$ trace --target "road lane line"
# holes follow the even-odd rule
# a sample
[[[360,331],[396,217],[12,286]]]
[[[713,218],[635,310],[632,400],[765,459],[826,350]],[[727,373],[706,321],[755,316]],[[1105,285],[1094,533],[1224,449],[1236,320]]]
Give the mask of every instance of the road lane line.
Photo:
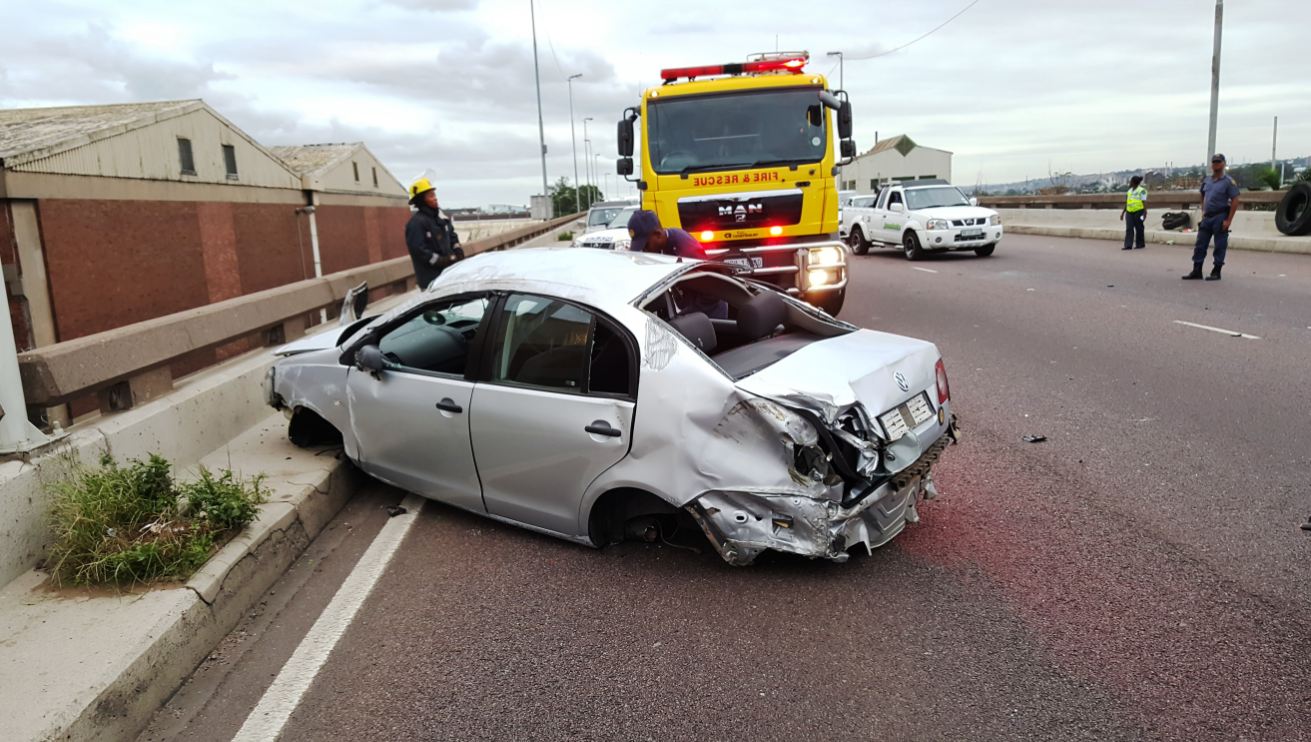
[[[932,269],[921,267],[912,266],[913,270],[934,274],[938,273],[939,271]]]
[[[234,737],[234,742],[261,742],[277,739],[305,693],[385,570],[394,554],[423,507],[424,499],[411,494],[401,502],[408,512],[389,519],[321,614]]]
[[[1262,339],[1258,336],[1252,335],[1231,330],[1179,320],[1174,320],[1174,323],[1187,326],[1214,332],[1247,339]]]

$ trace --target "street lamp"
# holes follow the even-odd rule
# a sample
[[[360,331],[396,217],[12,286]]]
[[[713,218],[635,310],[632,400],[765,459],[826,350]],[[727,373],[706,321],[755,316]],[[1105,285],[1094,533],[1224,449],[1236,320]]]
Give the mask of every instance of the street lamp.
[[[1208,138],[1208,149],[1206,157],[1203,161],[1203,172],[1205,173],[1206,164],[1216,152],[1219,76],[1220,72],[1223,17],[1223,0],[1216,0],[1215,10],[1210,104]]]
[[[837,56],[839,60],[840,81],[839,85],[839,89],[845,89],[844,78],[844,55],[842,51],[838,50],[839,51],[831,51],[827,52],[826,56]]]
[[[591,193],[590,189],[592,184],[591,156],[590,139],[588,136],[588,122],[595,119],[592,117],[585,117],[583,120],[585,148],[585,157],[584,161],[585,177],[589,190],[588,199],[589,207],[591,202]]]
[[[599,163],[600,153],[593,153],[593,171],[597,189],[600,190],[601,182],[601,169]],[[601,195],[603,199],[606,195],[603,193]]]
[[[582,73],[578,73],[568,77],[567,81],[569,88],[569,96],[571,135],[571,143],[573,152],[573,156],[575,197],[575,213],[581,210],[579,204],[579,191],[576,143],[573,106],[572,85],[572,81],[582,77]]]
[[[535,9],[532,0],[530,0],[530,16],[532,27],[534,62],[537,104],[539,123],[539,141],[542,172],[543,198],[548,198],[546,159],[546,148],[544,136],[544,126],[542,112],[540,78],[537,51],[537,42],[535,30]],[[548,220],[550,213],[548,208]]]

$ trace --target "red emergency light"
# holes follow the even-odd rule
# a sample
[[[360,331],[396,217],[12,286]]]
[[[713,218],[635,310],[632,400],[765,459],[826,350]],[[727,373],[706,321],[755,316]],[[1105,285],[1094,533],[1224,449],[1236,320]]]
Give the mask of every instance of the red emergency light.
[[[751,73],[781,71],[788,71],[799,75],[808,60],[806,56],[756,60],[747,62],[665,69],[661,71],[661,79],[666,82],[682,78],[692,78],[716,75],[735,75]]]

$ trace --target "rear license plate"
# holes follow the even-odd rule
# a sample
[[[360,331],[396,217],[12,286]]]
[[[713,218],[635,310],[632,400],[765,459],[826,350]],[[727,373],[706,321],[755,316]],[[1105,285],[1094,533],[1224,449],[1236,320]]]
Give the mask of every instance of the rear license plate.
[[[925,393],[921,393],[899,406],[880,415],[879,420],[888,436],[889,440],[894,441],[899,439],[905,435],[912,429],[918,427],[931,419],[935,413]]]
[[[763,267],[765,260],[761,257],[756,257],[740,257],[724,258],[722,262],[747,268],[757,269]]]

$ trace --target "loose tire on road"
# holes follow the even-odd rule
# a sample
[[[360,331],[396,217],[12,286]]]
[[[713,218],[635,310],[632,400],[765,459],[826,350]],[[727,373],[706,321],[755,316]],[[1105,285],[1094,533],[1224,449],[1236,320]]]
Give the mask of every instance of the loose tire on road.
[[[835,318],[840,311],[845,301],[845,288],[836,291],[812,294],[806,297],[809,303],[823,310]]]
[[[989,244],[974,248],[975,254],[980,257],[988,257],[994,254],[996,243]]]
[[[860,227],[856,226],[852,230],[848,237],[848,245],[855,254],[859,255],[863,255],[867,254],[871,244],[864,238],[863,233]]]
[[[1281,233],[1288,235],[1303,235],[1311,233],[1311,183],[1298,183],[1291,187],[1278,206],[1275,215],[1276,226]]]
[[[907,230],[903,237],[903,248],[906,258],[913,261],[919,260],[923,258],[925,253],[915,232],[911,230]]]

